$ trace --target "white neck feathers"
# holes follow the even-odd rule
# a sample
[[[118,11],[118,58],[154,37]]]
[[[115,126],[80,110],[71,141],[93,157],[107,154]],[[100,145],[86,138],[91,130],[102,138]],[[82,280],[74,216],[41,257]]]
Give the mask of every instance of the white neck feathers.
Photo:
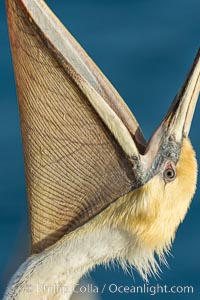
[[[129,245],[129,240],[128,235],[118,230],[105,227],[88,233],[80,228],[74,233],[61,239],[57,244],[44,251],[40,254],[34,255],[27,259],[21,266],[13,277],[12,277],[3,300],[14,299],[24,299],[22,300],[31,299],[69,299],[73,291],[75,285],[83,275],[98,263],[106,263],[118,257],[120,258]]]

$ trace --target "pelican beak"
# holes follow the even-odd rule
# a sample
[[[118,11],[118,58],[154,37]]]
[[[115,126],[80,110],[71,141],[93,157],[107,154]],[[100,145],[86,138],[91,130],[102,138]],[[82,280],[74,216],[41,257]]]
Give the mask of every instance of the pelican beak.
[[[176,142],[181,142],[183,138],[188,136],[190,129],[193,117],[199,94],[200,88],[200,50],[199,50],[196,57],[191,70],[188,75],[182,87],[176,97],[170,108],[169,112],[164,120],[164,124],[167,130],[168,136],[172,136]]]
[[[177,163],[182,145],[182,140],[188,136],[190,129],[192,121],[200,90],[200,49],[197,54],[191,69],[182,87],[176,96],[166,116],[152,136],[148,143],[144,156],[142,158],[142,162],[145,170],[150,170],[147,180],[158,172],[163,160],[170,158],[176,163]]]

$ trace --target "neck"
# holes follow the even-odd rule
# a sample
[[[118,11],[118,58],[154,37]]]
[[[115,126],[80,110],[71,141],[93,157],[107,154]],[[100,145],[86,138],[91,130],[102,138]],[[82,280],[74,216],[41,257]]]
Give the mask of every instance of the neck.
[[[128,246],[129,241],[128,234],[125,233],[116,229],[108,229],[104,228],[88,232],[88,231],[81,228],[73,233],[63,238],[53,246],[39,254],[32,256],[25,261],[13,277],[10,282],[3,300],[14,299],[65,299],[65,300],[69,299],[76,284],[82,276],[98,263],[106,263],[120,255]]]
[[[154,256],[155,251],[165,264],[164,251],[168,251],[176,229],[182,218],[180,212],[179,206],[177,206],[175,223],[172,222],[171,213],[173,207],[174,210],[174,201],[170,202],[168,197],[162,203],[164,209],[159,209],[160,201],[159,203],[160,196],[169,190],[158,188],[155,195],[151,193],[152,190],[151,185],[159,187],[160,177],[156,177],[145,186],[119,199],[100,214],[87,223],[71,233],[65,236],[56,243],[41,253],[31,256],[19,269],[13,277],[10,282],[3,300],[50,299],[69,299],[76,284],[83,275],[89,271],[96,265],[101,263],[105,264],[117,258],[122,265],[126,267],[126,261],[136,269],[146,281],[149,274],[156,274],[160,271]],[[185,204],[184,214],[189,206]],[[164,216],[162,212],[166,212]]]

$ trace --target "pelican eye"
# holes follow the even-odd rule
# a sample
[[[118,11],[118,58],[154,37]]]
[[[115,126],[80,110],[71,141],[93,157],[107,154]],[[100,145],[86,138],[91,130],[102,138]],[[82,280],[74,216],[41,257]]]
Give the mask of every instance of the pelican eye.
[[[164,177],[165,181],[170,182],[168,181],[173,181],[176,177],[176,172],[171,164],[169,165],[168,165],[164,171]]]

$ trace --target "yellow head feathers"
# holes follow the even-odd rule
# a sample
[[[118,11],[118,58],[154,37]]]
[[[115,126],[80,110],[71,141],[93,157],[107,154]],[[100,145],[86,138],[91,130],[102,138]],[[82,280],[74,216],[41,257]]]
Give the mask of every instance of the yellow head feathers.
[[[147,184],[123,197],[114,203],[97,217],[98,221],[101,217],[101,223],[120,228],[135,236],[138,243],[146,248],[150,248],[153,252],[156,251],[159,255],[168,250],[175,236],[176,231],[179,225],[183,220],[186,214],[195,191],[197,178],[197,162],[195,157],[195,153],[188,138],[185,138],[183,142],[182,148],[178,162],[176,166],[176,177],[174,181],[167,183],[165,183],[163,179],[159,174],[153,177]]]

